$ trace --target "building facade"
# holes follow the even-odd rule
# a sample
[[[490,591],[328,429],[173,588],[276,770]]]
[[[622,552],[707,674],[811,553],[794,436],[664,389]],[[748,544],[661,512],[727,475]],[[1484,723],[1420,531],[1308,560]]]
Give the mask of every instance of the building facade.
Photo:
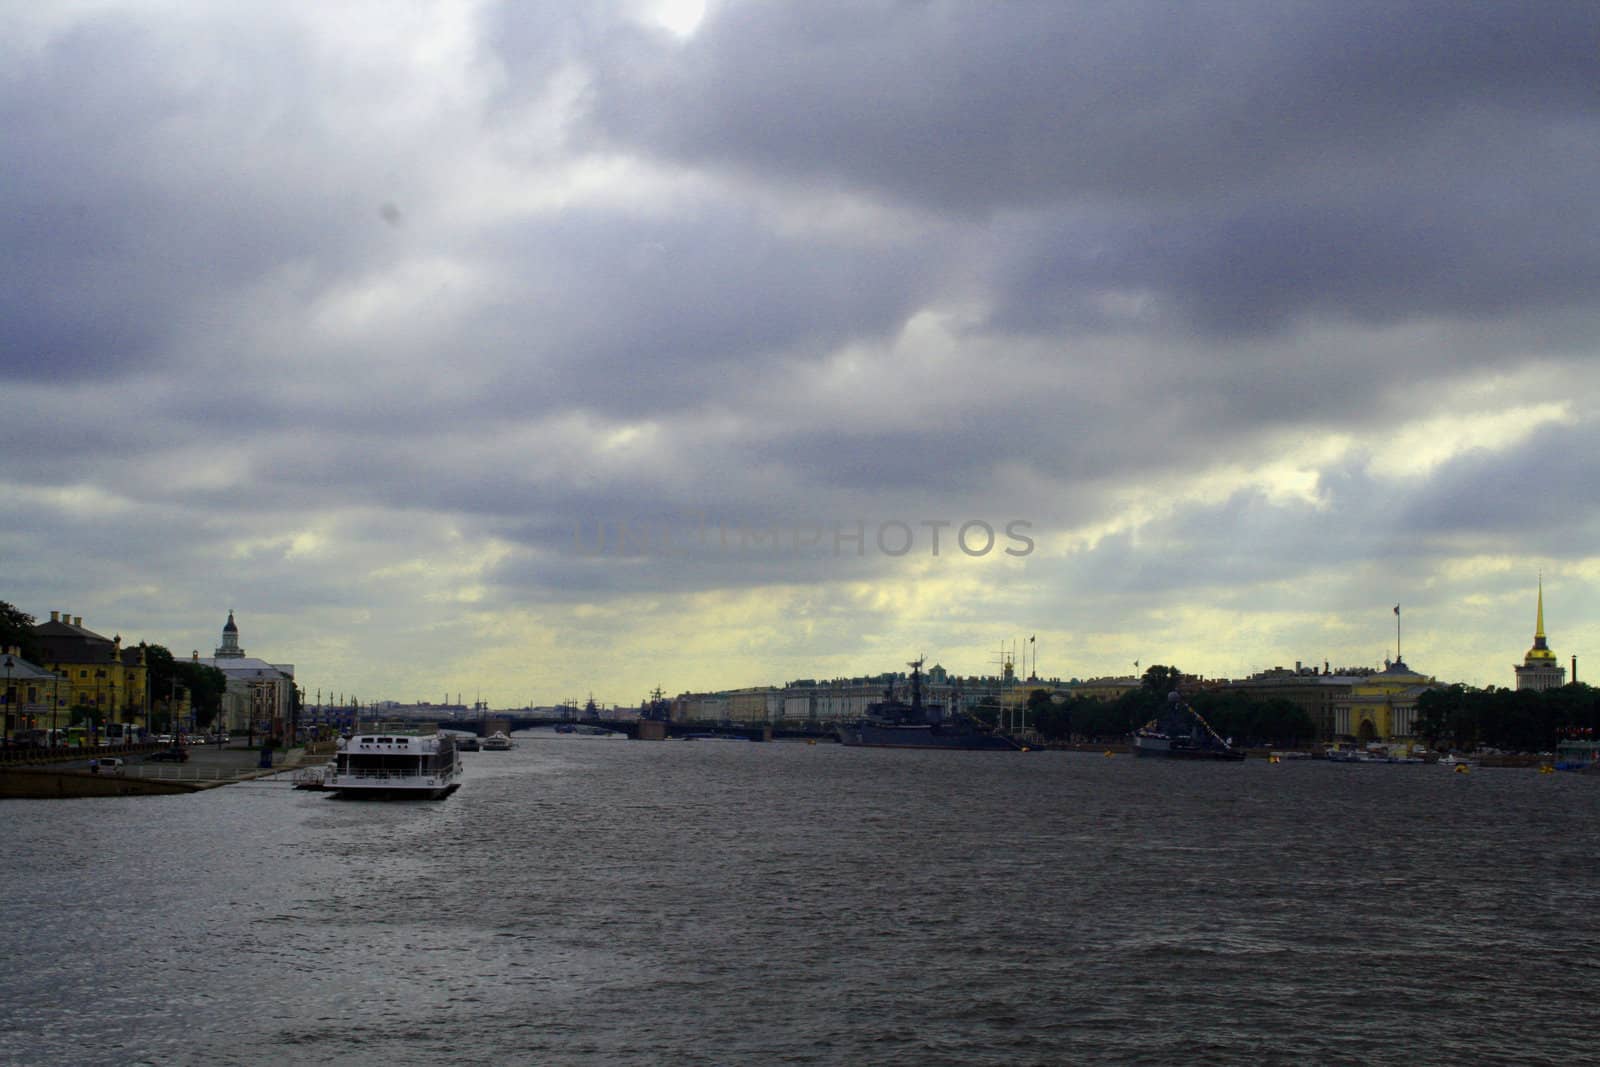
[[[296,704],[294,669],[293,664],[274,664],[247,655],[240,644],[238,628],[231,609],[212,657],[201,658],[197,649],[193,654],[194,662],[220,670],[228,680],[222,701],[221,726],[230,732],[262,734],[286,739],[295,725],[293,721]]]
[[[1361,742],[1407,740],[1414,736],[1417,701],[1421,694],[1437,684],[1434,678],[1414,671],[1398,658],[1383,670],[1356,680],[1345,698],[1335,704],[1335,737],[1352,738]]]
[[[1226,688],[1244,689],[1252,698],[1261,700],[1284,699],[1294,704],[1306,713],[1316,728],[1318,738],[1326,741],[1351,736],[1349,710],[1352,687],[1361,680],[1361,675],[1342,669],[1336,672],[1325,664],[1321,670],[1297,662],[1293,670],[1279,666],[1231,683]],[[1362,674],[1373,673],[1369,667]]]
[[[1229,684],[1224,688],[1241,689],[1260,700],[1285,699],[1302,709],[1312,721],[1321,740],[1335,742],[1385,742],[1409,740],[1413,737],[1417,702],[1422,692],[1437,685],[1434,678],[1414,671],[1401,660],[1386,662],[1382,671],[1367,667],[1353,668],[1307,667],[1297,662],[1293,669],[1278,667]]]
[[[66,725],[67,715],[64,693],[68,691],[66,681],[56,672],[23,659],[19,647],[6,647],[0,657],[0,703],[4,710],[4,736],[9,739],[36,730],[50,731],[51,738],[57,729]]]
[[[1523,664],[1513,666],[1516,681],[1515,688],[1539,691],[1558,688],[1566,684],[1566,669],[1559,665],[1554,653],[1548,647],[1543,623],[1542,577],[1539,582],[1536,615],[1536,626],[1533,644],[1526,654]]]
[[[109,723],[147,724],[149,704],[148,679],[145,645],[124,648],[120,634],[108,638],[84,627],[82,617],[52,610],[50,621],[35,625],[33,632],[43,653],[41,667],[62,679],[56,691],[57,710],[64,725],[72,709],[85,709],[91,731],[97,731]]]

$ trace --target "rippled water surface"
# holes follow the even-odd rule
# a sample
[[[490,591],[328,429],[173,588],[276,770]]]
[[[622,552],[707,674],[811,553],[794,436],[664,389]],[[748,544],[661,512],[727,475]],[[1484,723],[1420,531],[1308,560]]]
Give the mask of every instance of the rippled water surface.
[[[192,796],[0,803],[5,958],[0,1058],[9,1063],[825,1063],[1578,1063],[1597,1046],[1591,1010],[1600,987],[1600,780],[1527,771],[1301,763],[1194,766],[1054,753],[917,753],[821,745],[525,739],[513,752],[468,754],[468,784],[445,802],[352,803],[269,784],[241,784]]]

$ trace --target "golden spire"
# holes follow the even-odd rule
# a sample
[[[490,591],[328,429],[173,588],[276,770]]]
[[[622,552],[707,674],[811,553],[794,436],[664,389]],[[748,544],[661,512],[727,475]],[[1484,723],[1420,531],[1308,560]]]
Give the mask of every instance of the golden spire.
[[[1537,617],[1535,638],[1545,638],[1543,622],[1542,603],[1542,571],[1539,576]]]
[[[1532,666],[1538,663],[1546,663],[1553,664],[1555,660],[1554,653],[1548,649],[1543,623],[1542,596],[1542,572],[1539,579],[1539,588],[1537,605],[1536,630],[1533,645],[1526,655],[1524,661],[1525,665]]]

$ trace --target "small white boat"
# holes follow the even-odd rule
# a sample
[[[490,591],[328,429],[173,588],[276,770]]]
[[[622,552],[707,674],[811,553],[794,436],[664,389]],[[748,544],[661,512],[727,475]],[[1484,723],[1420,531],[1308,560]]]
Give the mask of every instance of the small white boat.
[[[512,749],[515,744],[509,736],[503,731],[497,731],[489,737],[484,739],[481,744],[481,751],[504,751]]]

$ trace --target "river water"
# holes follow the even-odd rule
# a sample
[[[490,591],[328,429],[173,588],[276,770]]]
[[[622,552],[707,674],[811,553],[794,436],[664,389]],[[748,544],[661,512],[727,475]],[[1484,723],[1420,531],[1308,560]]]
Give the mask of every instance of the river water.
[[[1581,775],[1305,762],[1186,765],[1068,753],[922,753],[812,745],[551,739],[468,756],[467,784],[444,802],[357,803],[271,784],[239,784],[192,796],[0,802],[4,959],[0,1059],[15,1064],[811,1063],[822,1064],[1578,1062],[1596,1055],[1595,996],[1600,987],[1600,781]]]

